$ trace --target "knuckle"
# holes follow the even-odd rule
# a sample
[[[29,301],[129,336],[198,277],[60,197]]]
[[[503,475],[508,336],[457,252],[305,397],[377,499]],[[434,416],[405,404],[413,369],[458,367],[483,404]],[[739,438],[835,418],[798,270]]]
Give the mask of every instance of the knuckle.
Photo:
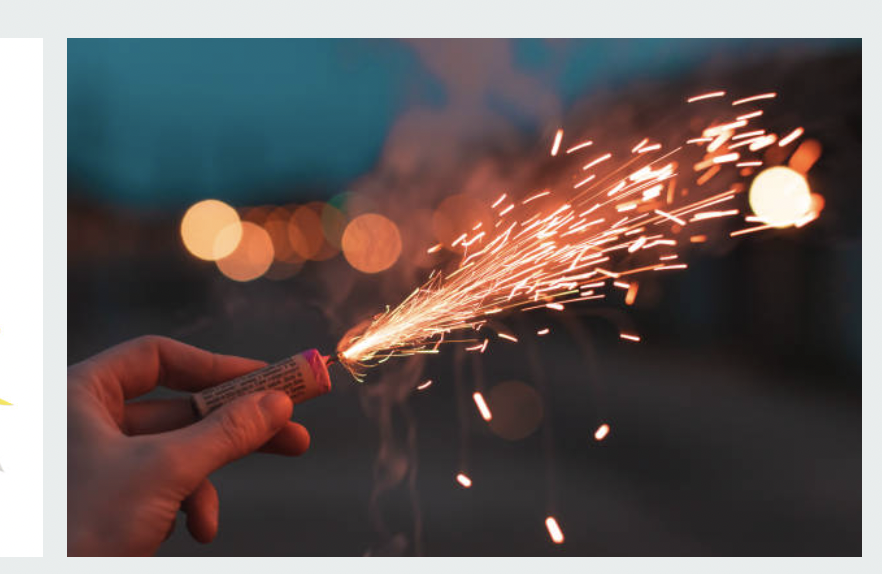
[[[248,450],[251,442],[250,438],[259,432],[259,427],[256,423],[262,415],[254,404],[233,409],[228,409],[221,412],[219,424],[222,431],[222,435],[230,448],[234,453],[243,454]]]

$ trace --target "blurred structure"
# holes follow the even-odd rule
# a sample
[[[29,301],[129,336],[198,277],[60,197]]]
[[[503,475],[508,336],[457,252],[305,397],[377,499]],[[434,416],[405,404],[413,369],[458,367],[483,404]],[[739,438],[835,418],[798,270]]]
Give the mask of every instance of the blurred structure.
[[[452,351],[428,360],[392,362],[361,387],[336,370],[334,392],[295,411],[314,436],[311,452],[298,461],[256,456],[217,473],[222,519],[218,542],[202,548],[179,531],[163,549],[170,554],[281,555],[433,554],[438,555],[778,555],[853,555],[861,552],[861,338],[861,46],[852,41],[556,41],[70,40],[68,49],[69,145],[69,359],[72,363],[124,339],[147,333],[163,334],[214,350],[273,361],[305,347],[331,350],[346,329],[406,295],[427,276],[435,260],[425,252],[435,244],[449,251],[461,220],[482,220],[480,196],[515,187],[532,173],[522,159],[544,153],[561,123],[608,130],[649,129],[667,102],[722,85],[745,93],[778,90],[805,138],[788,160],[788,168],[824,196],[823,216],[805,229],[704,245],[686,273],[649,280],[621,294],[628,307],[586,304],[564,315],[513,318],[514,332],[548,333],[528,348],[496,348],[477,361]],[[620,341],[613,323],[640,327],[641,345]],[[187,223],[186,210],[208,198],[214,211]],[[471,397],[478,389],[494,416],[486,424]],[[410,383],[417,379],[434,383],[415,393]],[[206,228],[214,239],[199,245]]]

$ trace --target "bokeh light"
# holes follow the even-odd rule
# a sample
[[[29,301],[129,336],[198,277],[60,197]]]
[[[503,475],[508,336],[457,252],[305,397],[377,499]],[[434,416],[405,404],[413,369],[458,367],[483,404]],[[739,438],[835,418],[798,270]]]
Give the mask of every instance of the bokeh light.
[[[190,207],[185,214],[181,222],[180,231],[183,242],[188,251],[196,257],[208,261],[215,261],[232,253],[237,247],[242,236],[242,228],[239,216],[234,208],[221,201],[211,199],[198,202]]]
[[[274,211],[275,207],[267,205],[261,205],[263,206],[252,207],[241,210],[243,213],[242,220],[251,222],[261,226],[263,226],[269,215]]]
[[[348,220],[345,213],[330,203],[322,205],[320,218],[324,235],[327,242],[339,250],[342,246],[342,237],[346,227]]]
[[[326,241],[322,223],[321,215],[324,204],[320,202],[312,202],[295,209],[289,221],[288,234],[291,247],[298,256],[305,260],[323,261],[336,255],[339,250]]]
[[[224,275],[233,280],[243,282],[254,280],[266,273],[273,261],[274,257],[273,242],[266,230],[252,222],[242,222],[241,227],[241,239],[233,252],[216,262],[219,269]]]
[[[765,170],[755,177],[751,185],[749,197],[750,205],[755,215],[767,224],[777,227],[786,227],[792,225],[798,220],[809,212],[812,203],[810,190],[807,182],[803,175],[788,167],[776,166]]]
[[[283,207],[278,207],[267,214],[264,219],[263,227],[269,235],[273,244],[274,252],[274,256],[277,261],[285,262],[302,263],[303,259],[292,247],[289,236],[289,227],[292,214],[289,210]]]
[[[320,250],[324,241],[320,218],[318,214],[310,208],[305,206],[301,206],[295,209],[290,219],[288,230],[290,244],[294,252],[301,258],[305,260],[312,259]]]
[[[342,238],[342,245],[344,256],[351,266],[364,273],[375,273],[386,270],[398,260],[402,247],[400,233],[396,224],[387,218],[378,214],[370,213],[356,217],[347,225]]]
[[[537,430],[543,418],[543,408],[541,398],[534,388],[520,381],[507,381],[493,386],[488,395],[488,399],[494,416],[489,422],[490,430],[505,440],[516,441],[527,437]]]

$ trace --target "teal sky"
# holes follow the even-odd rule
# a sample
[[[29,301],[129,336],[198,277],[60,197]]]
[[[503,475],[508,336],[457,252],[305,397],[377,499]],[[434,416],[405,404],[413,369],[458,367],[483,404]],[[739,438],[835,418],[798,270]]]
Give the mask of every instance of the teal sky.
[[[348,183],[373,168],[396,116],[413,106],[445,106],[451,90],[410,44],[395,40],[132,40],[88,39],[68,41],[68,137],[69,175],[79,191],[110,203],[177,207],[210,196],[242,204],[271,200],[282,194],[295,200],[302,194],[330,196],[345,189]],[[784,52],[828,51],[860,45],[858,41],[754,40],[516,40],[505,46],[511,67],[549,88],[564,109],[576,99],[597,89],[612,89],[643,80],[682,76],[719,61],[759,59]],[[543,118],[505,109],[512,122],[525,130],[541,130]],[[505,108],[505,102],[488,100],[484,105]]]

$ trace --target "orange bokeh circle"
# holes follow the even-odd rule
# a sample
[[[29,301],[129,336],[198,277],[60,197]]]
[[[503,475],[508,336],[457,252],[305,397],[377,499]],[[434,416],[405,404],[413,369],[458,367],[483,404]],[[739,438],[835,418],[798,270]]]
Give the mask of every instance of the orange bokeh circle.
[[[254,280],[262,276],[270,267],[274,258],[274,251],[272,239],[265,229],[251,222],[243,222],[241,226],[241,239],[237,247],[232,253],[216,262],[218,268],[224,275],[233,280],[243,282]]]
[[[211,199],[198,202],[189,208],[181,221],[180,232],[184,245],[191,254],[203,260],[214,261],[230,254],[236,249],[242,234],[240,218],[235,209],[221,201]]]
[[[345,257],[352,267],[365,273],[375,273],[386,270],[397,261],[401,253],[402,245],[399,229],[396,224],[387,218],[378,214],[368,213],[355,218],[347,225],[342,238],[342,248]]]
[[[321,215],[324,204],[320,202],[312,202],[295,209],[291,216],[288,229],[289,241],[292,249],[301,259],[308,260],[323,261],[337,255],[338,249],[326,241]]]

